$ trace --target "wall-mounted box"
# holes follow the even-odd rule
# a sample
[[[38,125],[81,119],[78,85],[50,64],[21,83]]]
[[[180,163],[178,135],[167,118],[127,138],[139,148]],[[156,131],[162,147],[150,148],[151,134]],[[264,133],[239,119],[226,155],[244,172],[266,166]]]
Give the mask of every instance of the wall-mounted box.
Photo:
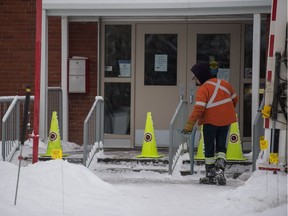
[[[81,57],[81,58],[74,57],[68,60],[68,74],[69,84],[68,82],[69,89],[69,93],[87,93],[87,86],[88,63],[88,59],[86,58]]]

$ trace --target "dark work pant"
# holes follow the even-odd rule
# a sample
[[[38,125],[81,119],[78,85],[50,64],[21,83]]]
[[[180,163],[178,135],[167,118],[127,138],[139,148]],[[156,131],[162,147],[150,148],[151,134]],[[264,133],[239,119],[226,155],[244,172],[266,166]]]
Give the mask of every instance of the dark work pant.
[[[210,157],[214,157],[214,151],[215,147],[214,145],[216,142],[216,153],[221,152],[226,153],[227,134],[229,129],[229,126],[231,125],[223,126],[217,126],[209,124],[204,124],[203,127],[204,144],[205,150],[205,158]]]

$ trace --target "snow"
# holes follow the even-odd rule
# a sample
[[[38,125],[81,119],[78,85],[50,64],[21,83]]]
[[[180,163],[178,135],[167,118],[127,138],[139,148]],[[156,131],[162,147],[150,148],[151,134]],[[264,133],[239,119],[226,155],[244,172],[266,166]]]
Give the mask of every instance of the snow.
[[[258,171],[246,173],[236,179],[228,179],[227,186],[205,185],[200,185],[197,181],[201,174],[190,176],[181,176],[177,171],[171,176],[166,173],[158,173],[149,171],[133,172],[100,172],[94,169],[100,165],[93,161],[91,167],[87,168],[79,164],[70,163],[64,160],[52,160],[33,164],[23,161],[20,173],[17,202],[14,206],[18,166],[17,153],[11,163],[0,161],[1,182],[0,187],[0,216],[34,216],[39,215],[48,216],[52,215],[87,216],[93,215],[110,216],[145,216],[149,215],[166,216],[182,215],[221,216],[231,215],[236,216],[269,216],[273,215],[282,216],[287,216],[287,174],[279,172],[275,174],[267,171]],[[26,142],[22,154],[32,154],[31,142]],[[63,144],[63,150],[77,150],[80,148],[75,145],[69,143]],[[40,151],[45,152],[45,144],[40,144]],[[100,152],[100,156],[106,153]]]

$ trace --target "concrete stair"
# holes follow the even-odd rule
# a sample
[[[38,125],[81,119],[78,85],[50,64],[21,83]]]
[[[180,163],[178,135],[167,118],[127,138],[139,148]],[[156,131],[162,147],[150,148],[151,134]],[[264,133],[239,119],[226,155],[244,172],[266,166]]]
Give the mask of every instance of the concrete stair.
[[[141,154],[141,151],[138,149],[126,149],[122,150],[114,149],[108,149],[104,150],[104,154],[97,158],[97,165],[95,171],[105,172],[105,170],[111,172],[134,172],[149,171],[161,173],[168,173],[169,160],[168,159],[168,149],[164,149],[158,150],[158,154],[164,155],[163,157],[157,158],[137,158],[137,155]]]

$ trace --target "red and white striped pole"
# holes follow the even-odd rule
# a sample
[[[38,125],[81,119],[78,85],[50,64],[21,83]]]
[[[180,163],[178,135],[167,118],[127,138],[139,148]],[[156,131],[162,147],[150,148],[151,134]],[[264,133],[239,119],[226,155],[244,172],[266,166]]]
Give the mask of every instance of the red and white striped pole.
[[[275,62],[275,58],[274,54],[275,54],[274,48],[275,42],[275,32],[277,8],[277,4],[278,0],[272,0],[271,17],[270,26],[270,30],[268,46],[267,68],[266,71],[266,84],[265,101],[265,105],[267,106],[271,106],[273,101],[273,93],[274,85],[273,87],[274,78]],[[264,123],[264,128],[270,128],[270,118],[265,118]]]
[[[285,148],[287,140],[287,135],[285,132],[285,121],[284,116],[276,114],[276,120],[274,115],[272,118],[270,114],[277,112],[278,104],[272,110],[272,106],[273,102],[276,98],[275,92],[279,87],[279,80],[282,76],[282,80],[287,72],[284,71],[279,64],[283,64],[275,58],[277,52],[279,58],[279,53],[283,53],[285,49],[286,37],[287,4],[287,0],[272,0],[271,10],[270,29],[268,47],[268,52],[266,74],[265,101],[265,105],[262,112],[265,117],[264,120],[265,138],[263,148],[264,146],[264,154],[262,157],[267,168],[273,158],[273,165],[278,166],[278,158],[281,163],[285,161]],[[276,61],[277,60],[277,71],[281,74],[276,76]]]

